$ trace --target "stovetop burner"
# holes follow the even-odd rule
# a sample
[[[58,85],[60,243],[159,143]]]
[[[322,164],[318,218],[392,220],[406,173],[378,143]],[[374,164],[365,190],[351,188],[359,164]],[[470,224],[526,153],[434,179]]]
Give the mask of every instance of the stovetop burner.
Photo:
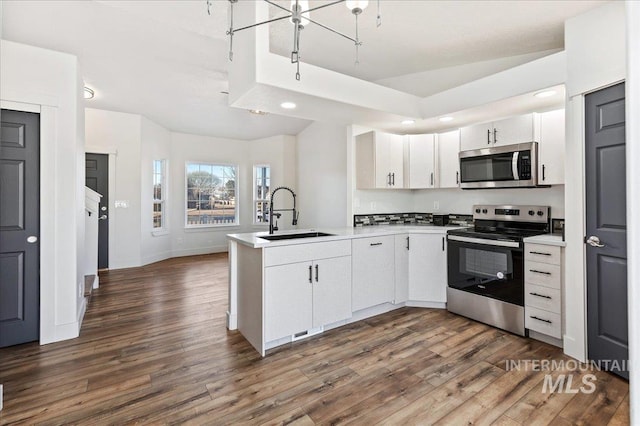
[[[548,233],[549,229],[550,207],[542,206],[493,206],[475,205],[474,210],[474,227],[451,230],[447,234],[484,239],[521,242],[526,237]]]

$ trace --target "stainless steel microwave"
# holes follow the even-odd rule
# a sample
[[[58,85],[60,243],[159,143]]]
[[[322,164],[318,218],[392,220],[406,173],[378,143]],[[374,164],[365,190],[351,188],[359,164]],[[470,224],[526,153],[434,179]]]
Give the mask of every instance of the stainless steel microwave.
[[[537,187],[538,142],[525,143],[459,152],[460,168],[460,188],[465,189],[496,188],[525,187]]]

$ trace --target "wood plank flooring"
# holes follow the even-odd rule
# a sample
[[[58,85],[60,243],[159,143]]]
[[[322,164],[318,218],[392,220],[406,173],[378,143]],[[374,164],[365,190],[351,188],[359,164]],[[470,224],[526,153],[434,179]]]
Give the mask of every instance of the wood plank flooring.
[[[533,340],[521,338],[441,310],[405,308],[336,329],[271,351],[263,360],[239,333],[225,330],[228,267],[226,254],[174,259],[140,268],[102,273],[100,289],[94,291],[79,339],[41,346],[35,343],[0,349],[0,383],[4,383],[4,410],[0,412],[0,424],[246,424],[259,425],[370,424],[508,425],[629,424],[628,382],[607,373],[595,372],[594,393],[542,392],[546,374],[573,376],[573,388],[578,389],[586,372],[562,370],[536,371],[532,368],[512,369],[506,360],[569,360],[559,349]]]

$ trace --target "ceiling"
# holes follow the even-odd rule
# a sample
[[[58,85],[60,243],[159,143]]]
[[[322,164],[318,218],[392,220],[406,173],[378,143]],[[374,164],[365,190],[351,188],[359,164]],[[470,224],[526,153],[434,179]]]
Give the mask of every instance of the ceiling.
[[[208,14],[206,0],[158,1],[26,1],[2,0],[2,35],[5,39],[70,53],[79,57],[85,83],[96,91],[96,98],[85,103],[87,107],[141,114],[173,131],[239,139],[254,139],[279,134],[297,134],[310,123],[306,120],[272,114],[261,116],[227,106],[228,70],[226,29],[228,25],[228,1],[213,0]],[[311,24],[303,31],[301,42],[302,61],[301,72],[304,78],[304,62],[370,81],[391,80],[408,91],[401,83],[404,76],[434,70],[480,62],[486,63],[499,58],[520,56],[563,47],[563,21],[598,5],[604,1],[381,1],[382,27],[374,26],[377,1],[373,0],[360,18],[360,37],[364,43],[360,51],[360,65],[354,66],[354,43]],[[354,16],[341,4],[312,12],[312,18],[352,36],[354,29]],[[289,57],[292,41],[291,26],[284,21],[272,25],[270,31],[271,51]],[[270,7],[272,16],[282,16],[278,8]],[[311,1],[311,7],[327,2]],[[278,1],[285,8],[290,2]]]

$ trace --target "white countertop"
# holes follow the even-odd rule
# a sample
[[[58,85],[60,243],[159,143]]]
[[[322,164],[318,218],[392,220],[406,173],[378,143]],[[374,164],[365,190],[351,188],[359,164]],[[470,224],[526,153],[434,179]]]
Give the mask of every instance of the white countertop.
[[[384,225],[380,226],[353,227],[345,228],[334,228],[300,229],[278,232],[274,235],[295,234],[309,232],[322,232],[332,234],[329,236],[283,240],[269,241],[259,237],[269,235],[267,231],[249,233],[233,234],[228,234],[227,238],[231,240],[253,248],[261,248],[332,241],[357,238],[381,236],[412,233],[413,234],[446,234],[447,230],[463,228],[462,226],[444,226],[422,225]]]
[[[565,240],[564,242],[561,235],[551,234],[544,234],[540,235],[524,238],[524,243],[531,243],[548,245],[564,247],[566,246]]]

